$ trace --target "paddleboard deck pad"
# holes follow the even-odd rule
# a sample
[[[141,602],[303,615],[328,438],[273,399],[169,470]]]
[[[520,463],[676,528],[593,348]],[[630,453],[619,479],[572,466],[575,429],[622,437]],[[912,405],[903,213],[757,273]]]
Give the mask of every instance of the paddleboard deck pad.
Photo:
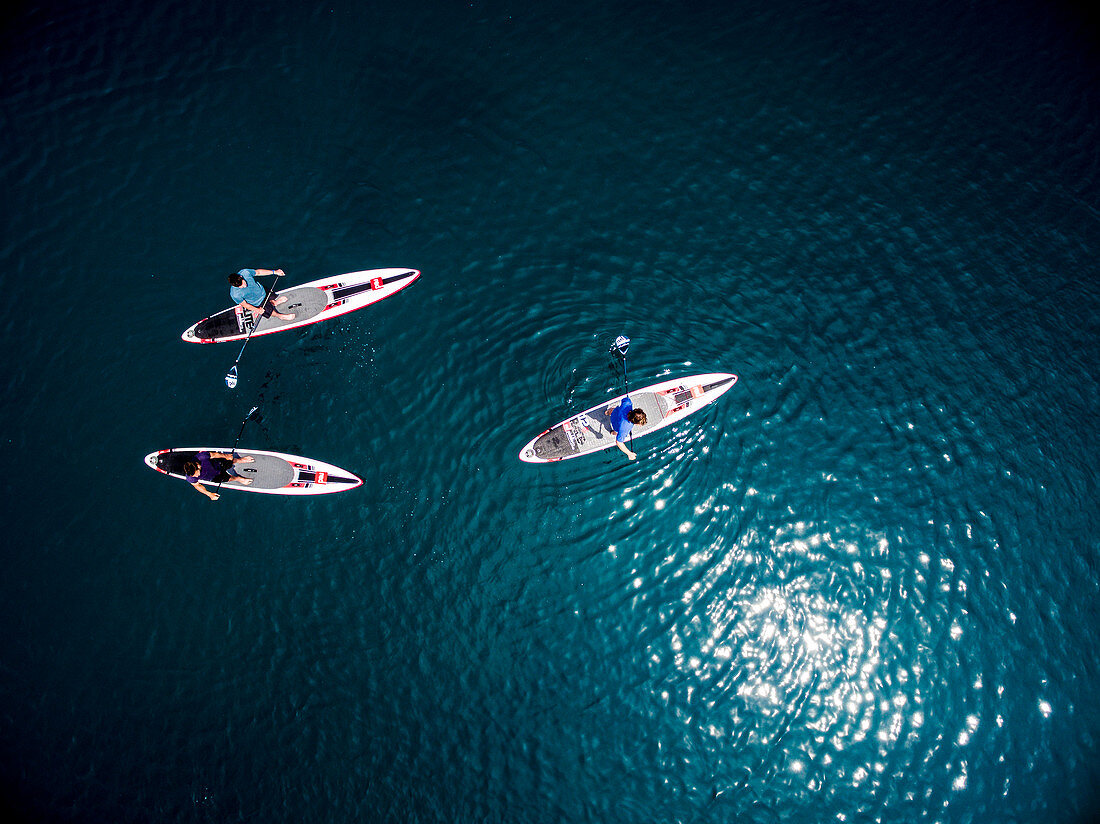
[[[236,463],[234,469],[240,476],[253,480],[249,486],[231,480],[222,483],[219,490],[233,490],[282,495],[315,495],[335,493],[356,488],[364,482],[355,475],[336,466],[309,458],[269,451],[237,449],[235,454],[240,457],[252,456],[254,461]],[[161,473],[185,480],[184,463],[194,461],[198,451],[229,453],[229,449],[214,447],[188,447],[160,450],[145,457],[145,464]],[[202,481],[203,485],[211,492],[218,486],[214,481]]]
[[[727,373],[709,373],[669,380],[628,393],[634,408],[644,410],[647,423],[634,425],[632,435],[637,439],[677,422],[705,406],[732,388],[738,376]],[[623,394],[579,413],[547,430],[529,442],[519,453],[520,460],[530,463],[548,463],[572,458],[614,447],[617,433],[611,426],[609,411],[614,410],[627,395]]]
[[[252,338],[313,324],[363,308],[392,295],[414,282],[421,275],[418,270],[394,268],[359,271],[325,278],[296,286],[278,290],[279,296],[288,298],[275,309],[280,313],[296,315],[292,320],[282,320],[272,315],[266,318],[260,317]],[[247,337],[253,326],[253,312],[234,306],[206,318],[187,329],[181,336],[184,341],[198,343],[215,343],[239,341]]]

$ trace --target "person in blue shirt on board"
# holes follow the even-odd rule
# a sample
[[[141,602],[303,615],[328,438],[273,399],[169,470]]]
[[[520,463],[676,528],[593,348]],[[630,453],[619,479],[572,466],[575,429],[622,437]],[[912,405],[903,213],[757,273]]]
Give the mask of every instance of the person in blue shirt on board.
[[[258,275],[284,275],[283,270],[246,269],[229,275],[230,295],[234,303],[252,312],[254,322],[260,318],[274,316],[282,320],[293,320],[296,314],[279,312],[274,309],[288,299],[273,292],[269,296],[263,287],[254,279]]]
[[[616,446],[631,460],[635,460],[637,456],[625,445],[635,424],[642,425],[647,424],[647,417],[644,411],[639,409],[634,409],[631,399],[627,395],[615,409],[609,408],[605,410],[605,415],[609,416],[609,422],[612,428],[616,433]]]

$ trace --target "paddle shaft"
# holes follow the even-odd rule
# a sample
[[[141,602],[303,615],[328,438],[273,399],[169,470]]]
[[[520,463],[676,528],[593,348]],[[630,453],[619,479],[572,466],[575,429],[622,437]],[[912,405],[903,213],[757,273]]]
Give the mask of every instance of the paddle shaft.
[[[621,353],[622,366],[623,370],[624,386],[627,396],[629,396],[629,385],[627,377],[626,364],[626,355]],[[631,428],[630,437],[630,444],[631,450],[633,453],[633,437],[632,430]]]
[[[227,375],[227,380],[230,374],[235,376],[236,368],[250,340],[252,335],[255,331],[262,316],[262,313],[260,318],[254,318],[252,326],[231,369]],[[277,273],[273,273],[276,277],[268,294],[274,293],[275,286],[278,280],[282,275]],[[268,298],[266,295],[264,302],[265,305]]]
[[[254,414],[258,411],[258,407],[254,406],[242,421],[239,431],[233,446],[230,451],[230,461],[232,458],[238,445],[248,421],[252,419]],[[224,481],[219,481],[215,490],[220,492],[220,488]]]

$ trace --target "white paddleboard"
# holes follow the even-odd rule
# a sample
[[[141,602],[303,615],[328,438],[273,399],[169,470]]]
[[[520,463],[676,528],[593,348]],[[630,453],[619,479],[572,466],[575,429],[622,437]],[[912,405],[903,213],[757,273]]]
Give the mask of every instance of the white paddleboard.
[[[291,287],[277,288],[278,294],[288,299],[276,308],[281,313],[295,315],[294,319],[285,321],[273,316],[260,319],[252,338],[310,325],[361,309],[392,295],[414,282],[421,274],[418,270],[398,268],[386,268],[360,271],[328,277]],[[253,325],[252,311],[233,306],[200,321],[184,331],[181,337],[184,341],[196,343],[215,343],[239,341],[247,337]]]
[[[240,475],[253,481],[250,485],[227,481],[216,491],[231,490],[294,496],[328,494],[358,488],[364,481],[352,473],[333,465],[313,459],[270,451],[243,449],[238,448],[235,453],[241,457],[252,456],[255,461],[235,464],[234,469]],[[148,466],[164,474],[186,480],[183,468],[185,462],[194,460],[194,456],[201,451],[229,453],[230,449],[217,447],[186,447],[161,450],[147,455],[144,460]],[[209,491],[215,491],[216,481],[201,481]]]
[[[732,388],[738,376],[727,373],[709,373],[668,380],[628,393],[634,408],[646,411],[647,423],[633,426],[632,435],[636,439],[673,424],[702,408]],[[614,447],[617,433],[612,429],[607,411],[615,409],[627,394],[623,394],[577,414],[543,432],[526,444],[519,454],[520,460],[530,463],[549,463],[576,457]]]

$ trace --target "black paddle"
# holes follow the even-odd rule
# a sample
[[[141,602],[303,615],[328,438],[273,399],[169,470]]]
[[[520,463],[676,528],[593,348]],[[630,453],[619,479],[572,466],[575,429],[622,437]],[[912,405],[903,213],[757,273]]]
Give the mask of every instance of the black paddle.
[[[245,427],[249,421],[255,419],[259,410],[259,406],[253,406],[243,420],[234,444],[229,453],[231,462],[236,449],[243,434]],[[219,489],[224,481],[219,481],[216,488],[216,493]]]
[[[627,373],[625,364],[627,351],[630,343],[630,339],[624,335],[619,335],[614,341],[609,351],[619,358],[623,372],[624,385],[627,395],[629,395],[629,386],[627,378]],[[633,438],[631,430],[630,437],[630,441],[631,451],[633,452]]]
[[[262,317],[262,313],[259,318],[254,318],[252,326],[233,365],[225,377],[226,386],[230,389],[235,388],[238,382],[237,366],[253,333],[254,333]],[[274,293],[277,281],[283,275],[274,271],[275,279],[269,292],[269,296]],[[269,298],[265,297],[264,305]]]

